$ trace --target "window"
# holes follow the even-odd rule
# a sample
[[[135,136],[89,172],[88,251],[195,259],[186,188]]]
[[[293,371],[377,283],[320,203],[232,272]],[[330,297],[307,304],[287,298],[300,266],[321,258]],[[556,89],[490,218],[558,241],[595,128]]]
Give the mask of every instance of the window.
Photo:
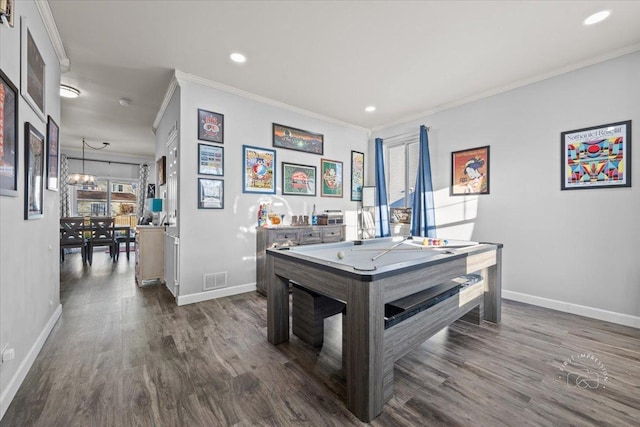
[[[75,214],[81,216],[113,216],[136,215],[138,189],[138,185],[137,181],[98,179],[96,188],[86,187],[75,187],[74,196],[74,200]]]
[[[419,141],[412,137],[411,139],[388,144],[385,142],[386,153],[385,160],[385,165],[388,195],[388,199],[390,208],[399,208],[412,207],[413,201],[413,193],[415,185],[418,167],[419,153]]]

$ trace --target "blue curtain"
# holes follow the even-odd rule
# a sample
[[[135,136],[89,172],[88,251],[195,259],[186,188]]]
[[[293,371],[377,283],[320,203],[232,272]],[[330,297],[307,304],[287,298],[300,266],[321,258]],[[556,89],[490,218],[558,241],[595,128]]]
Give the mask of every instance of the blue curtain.
[[[386,237],[390,236],[389,210],[388,205],[386,185],[384,166],[383,145],[383,140],[380,138],[375,138],[375,167],[376,189],[376,209],[375,213],[376,217],[376,237]]]
[[[420,128],[420,138],[418,171],[413,199],[413,207],[411,232],[413,236],[436,237],[435,208],[433,198],[433,189],[431,173],[429,148],[428,135],[426,126],[422,125]]]

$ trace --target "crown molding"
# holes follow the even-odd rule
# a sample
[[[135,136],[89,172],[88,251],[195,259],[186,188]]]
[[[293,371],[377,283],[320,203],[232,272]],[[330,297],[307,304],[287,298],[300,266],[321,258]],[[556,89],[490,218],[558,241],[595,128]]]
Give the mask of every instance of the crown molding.
[[[47,0],[36,0],[35,3],[43,21],[46,30],[48,34],[59,61],[61,69],[61,72],[66,72],[70,70],[70,61],[67,55],[63,44],[56,24]]]
[[[177,71],[176,71],[170,82],[159,110],[152,125],[152,129],[154,134],[156,133],[157,129],[162,118],[165,112],[174,93],[178,86]]]

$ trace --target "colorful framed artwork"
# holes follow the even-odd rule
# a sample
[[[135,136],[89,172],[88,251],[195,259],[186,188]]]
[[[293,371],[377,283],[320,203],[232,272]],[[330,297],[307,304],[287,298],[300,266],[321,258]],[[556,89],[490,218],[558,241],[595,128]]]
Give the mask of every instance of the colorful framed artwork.
[[[314,166],[303,165],[283,162],[282,165],[282,195],[293,195],[316,196],[316,167]]]
[[[276,154],[275,150],[266,149],[258,147],[243,145],[243,193],[252,193],[275,194],[275,176]]]
[[[351,201],[362,201],[362,189],[364,185],[364,153],[359,152],[355,151],[351,151]]]
[[[198,144],[198,174],[205,175],[224,176],[224,149],[221,147],[203,144]]]
[[[42,56],[28,27],[26,17],[21,17],[21,93],[24,98],[41,120],[45,122],[46,118],[45,113],[45,85],[46,67]]]
[[[55,121],[48,115],[47,128],[47,189],[57,191],[59,187],[59,128]]]
[[[485,146],[470,149],[452,152],[451,157],[452,162],[450,196],[462,195],[479,195],[490,194],[490,177],[489,173],[490,169],[490,146]]]
[[[568,131],[561,133],[561,190],[591,189],[598,188],[631,187],[631,120]]]
[[[18,128],[18,89],[14,86],[6,75],[0,69],[0,195],[7,196],[18,196],[18,161],[19,157]]]
[[[198,139],[211,142],[220,143],[224,143],[224,115],[219,113],[198,109]]]
[[[156,169],[157,175],[157,182],[158,186],[165,185],[166,183],[166,156],[161,156],[157,161]]]
[[[34,127],[29,122],[25,122],[25,137],[25,220],[39,218],[43,217],[44,168],[45,166],[45,143],[44,136]]]
[[[343,162],[325,159],[321,159],[321,172],[322,176],[321,197],[343,197]]]
[[[315,133],[279,124],[273,123],[273,146],[276,147],[300,151],[322,155],[323,153],[324,136],[321,134]]]
[[[198,178],[198,209],[224,209],[224,181],[219,179]]]

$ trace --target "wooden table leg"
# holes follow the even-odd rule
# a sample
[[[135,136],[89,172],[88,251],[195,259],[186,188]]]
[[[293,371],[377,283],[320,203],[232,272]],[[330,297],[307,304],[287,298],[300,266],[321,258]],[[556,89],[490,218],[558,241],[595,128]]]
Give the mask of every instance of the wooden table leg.
[[[265,273],[266,282],[267,302],[268,341],[275,345],[289,340],[289,280],[276,275],[274,268],[274,257],[267,255]]]
[[[496,264],[487,268],[483,273],[485,280],[484,309],[484,319],[491,322],[498,323],[501,321],[501,270],[502,248],[496,248]]]

